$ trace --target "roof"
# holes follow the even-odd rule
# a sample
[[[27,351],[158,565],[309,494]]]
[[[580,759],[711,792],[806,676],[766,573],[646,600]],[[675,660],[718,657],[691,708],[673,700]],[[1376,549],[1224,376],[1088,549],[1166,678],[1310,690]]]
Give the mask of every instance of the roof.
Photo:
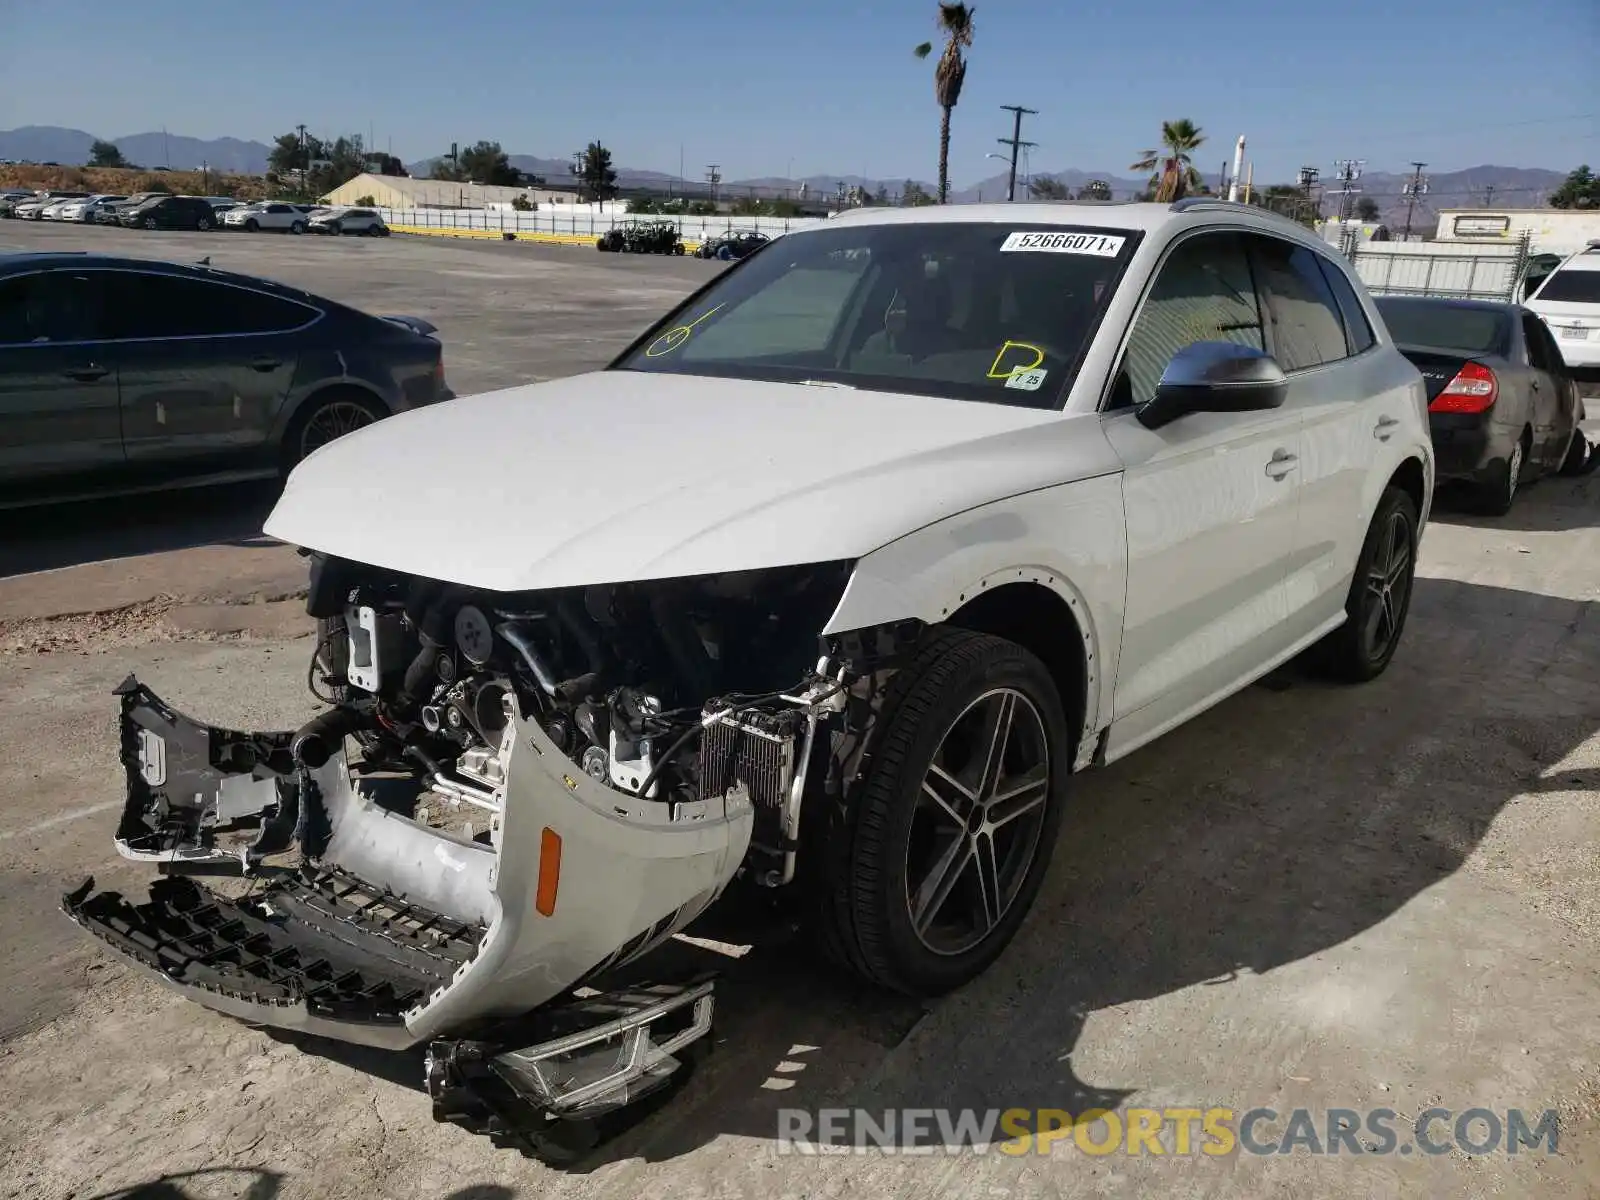
[[[28,270],[60,268],[135,270],[146,273],[171,274],[247,285],[257,290],[302,299],[309,298],[324,306],[331,303],[324,298],[273,280],[215,268],[203,263],[175,263],[169,261],[70,251],[26,251],[11,253],[0,252],[0,274]]]
[[[360,192],[370,188],[383,188],[399,193],[415,204],[424,205],[479,207],[489,203],[509,203],[517,197],[555,190],[550,188],[500,186],[362,173],[333,191],[354,190]]]
[[[828,224],[1005,223],[1072,226],[1150,232],[1181,222],[1187,225],[1201,223],[1184,219],[1227,214],[1241,225],[1280,235],[1294,234],[1303,242],[1325,248],[1325,243],[1312,231],[1285,216],[1257,206],[1198,195],[1171,203],[1097,201],[1007,202],[900,208],[872,207],[846,210]]]

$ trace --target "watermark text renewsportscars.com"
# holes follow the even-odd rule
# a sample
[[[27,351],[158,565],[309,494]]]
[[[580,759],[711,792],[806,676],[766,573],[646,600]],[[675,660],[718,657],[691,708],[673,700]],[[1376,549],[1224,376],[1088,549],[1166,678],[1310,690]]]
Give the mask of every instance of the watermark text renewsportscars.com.
[[[908,1108],[877,1110],[839,1108],[778,1110],[777,1149],[782,1154],[889,1153],[893,1154],[992,1153],[1015,1156],[1060,1153],[1143,1156],[1312,1155],[1409,1155],[1557,1153],[1560,1125],[1555,1111],[1430,1108],[1410,1117],[1388,1108],[1287,1109],[1173,1106],[1073,1112],[1055,1108],[964,1109]]]

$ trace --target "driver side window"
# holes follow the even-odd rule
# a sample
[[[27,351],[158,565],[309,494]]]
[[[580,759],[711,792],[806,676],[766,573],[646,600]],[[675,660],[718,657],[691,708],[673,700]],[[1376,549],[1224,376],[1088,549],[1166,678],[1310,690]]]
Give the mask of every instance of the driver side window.
[[[1223,341],[1265,350],[1261,313],[1242,236],[1232,232],[1201,233],[1180,242],[1163,263],[1133,324],[1108,408],[1114,410],[1143,404],[1154,395],[1165,368],[1178,351],[1196,342]]]

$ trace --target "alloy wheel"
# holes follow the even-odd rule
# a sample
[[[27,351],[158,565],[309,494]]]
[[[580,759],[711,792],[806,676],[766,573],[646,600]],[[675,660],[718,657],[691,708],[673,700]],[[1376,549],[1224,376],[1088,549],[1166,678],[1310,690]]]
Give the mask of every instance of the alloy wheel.
[[[1520,439],[1514,446],[1509,459],[1507,468],[1506,499],[1508,505],[1515,496],[1518,488],[1524,461],[1524,450]]]
[[[1405,513],[1396,511],[1389,514],[1375,552],[1369,565],[1366,583],[1366,607],[1363,615],[1362,644],[1370,660],[1378,661],[1389,653],[1398,637],[1411,585],[1411,568],[1412,551],[1409,521]]]
[[[373,423],[376,418],[366,406],[351,400],[334,400],[317,410],[307,422],[301,434],[299,459],[303,459],[326,444]]]
[[[923,779],[907,843],[906,900],[914,934],[927,950],[946,956],[962,955],[982,943],[1001,923],[1014,904],[1038,852],[1052,782],[1049,742],[1043,717],[1030,697],[1015,688],[998,688],[976,698],[947,729]]]

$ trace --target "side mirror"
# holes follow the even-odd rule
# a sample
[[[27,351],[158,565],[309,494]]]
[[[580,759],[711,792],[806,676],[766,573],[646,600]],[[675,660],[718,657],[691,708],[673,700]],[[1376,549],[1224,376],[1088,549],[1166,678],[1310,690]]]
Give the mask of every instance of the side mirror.
[[[1146,428],[1157,429],[1191,412],[1243,412],[1279,408],[1287,397],[1287,379],[1282,369],[1271,356],[1248,346],[1225,342],[1206,341],[1190,344],[1177,352],[1164,371],[1154,396],[1135,411],[1138,419]]]

